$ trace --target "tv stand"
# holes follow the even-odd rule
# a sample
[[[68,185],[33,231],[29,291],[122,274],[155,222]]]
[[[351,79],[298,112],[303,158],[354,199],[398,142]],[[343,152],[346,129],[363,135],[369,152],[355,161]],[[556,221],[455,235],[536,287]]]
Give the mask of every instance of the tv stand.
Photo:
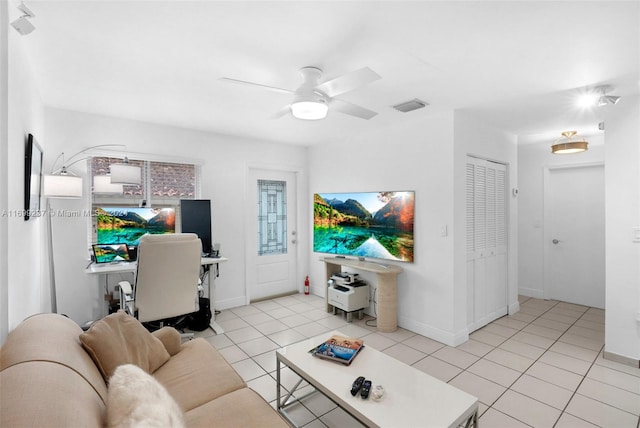
[[[373,272],[376,274],[377,297],[377,329],[382,332],[394,332],[397,328],[397,275],[404,270],[396,265],[386,265],[382,263],[357,260],[353,259],[333,257],[324,257],[323,260],[325,264],[327,285],[329,287],[328,281],[333,274],[341,272],[343,266],[352,269]],[[325,299],[327,312],[333,312],[333,305],[329,304],[328,299],[328,290],[325,291]]]

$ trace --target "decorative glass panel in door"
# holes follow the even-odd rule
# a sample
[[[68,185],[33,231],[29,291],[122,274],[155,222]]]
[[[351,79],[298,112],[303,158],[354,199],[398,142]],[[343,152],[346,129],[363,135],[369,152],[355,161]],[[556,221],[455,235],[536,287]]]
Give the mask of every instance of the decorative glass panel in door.
[[[287,250],[287,204],[286,181],[262,180],[258,180],[258,255],[277,254],[286,254]]]

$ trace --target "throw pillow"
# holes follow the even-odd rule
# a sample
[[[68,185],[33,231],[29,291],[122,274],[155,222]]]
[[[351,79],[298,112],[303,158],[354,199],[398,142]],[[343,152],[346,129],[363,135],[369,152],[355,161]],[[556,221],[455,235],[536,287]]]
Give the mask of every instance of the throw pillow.
[[[152,373],[165,363],[170,357],[162,342],[151,334],[138,320],[122,311],[118,311],[93,324],[89,330],[80,335],[80,340],[84,348],[90,355],[106,381],[110,378],[117,367],[124,364],[135,364],[148,373]]]
[[[107,427],[133,427],[181,427],[185,425],[181,409],[167,391],[157,380],[135,365],[127,364],[118,367],[110,379],[107,398]]]

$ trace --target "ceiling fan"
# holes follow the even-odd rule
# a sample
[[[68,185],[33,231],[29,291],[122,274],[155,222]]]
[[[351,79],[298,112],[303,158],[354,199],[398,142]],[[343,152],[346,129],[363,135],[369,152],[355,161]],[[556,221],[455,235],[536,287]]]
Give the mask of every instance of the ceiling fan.
[[[319,68],[309,66],[299,69],[304,79],[302,84],[297,90],[291,90],[225,77],[219,79],[225,82],[250,86],[293,95],[293,99],[291,103],[285,106],[273,115],[274,118],[281,117],[291,112],[293,116],[300,119],[311,120],[323,119],[327,114],[329,108],[339,112],[367,120],[373,118],[377,113],[363,107],[348,102],[335,97],[358,88],[381,78],[378,74],[369,68],[365,67],[324,82],[320,83],[322,72]]]

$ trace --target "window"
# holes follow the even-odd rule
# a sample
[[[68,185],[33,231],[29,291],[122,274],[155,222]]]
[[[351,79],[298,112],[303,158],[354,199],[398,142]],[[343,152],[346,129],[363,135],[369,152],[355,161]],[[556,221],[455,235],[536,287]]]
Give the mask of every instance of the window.
[[[141,167],[142,180],[140,185],[122,185],[122,187],[111,185],[105,187],[99,185],[99,177],[108,177],[110,170],[110,165],[123,162],[121,158],[101,157],[93,157],[88,159],[88,171],[91,178],[91,211],[95,212],[97,207],[106,206],[138,207],[143,206],[158,208],[172,207],[178,208],[180,199],[196,199],[199,194],[199,183],[200,169],[198,165],[186,163],[175,163],[130,159],[129,164]],[[88,234],[90,244],[96,241],[97,228],[96,223],[96,217],[92,215],[92,220],[89,225],[90,230]],[[177,228],[180,223],[180,215],[177,208],[175,221]]]

